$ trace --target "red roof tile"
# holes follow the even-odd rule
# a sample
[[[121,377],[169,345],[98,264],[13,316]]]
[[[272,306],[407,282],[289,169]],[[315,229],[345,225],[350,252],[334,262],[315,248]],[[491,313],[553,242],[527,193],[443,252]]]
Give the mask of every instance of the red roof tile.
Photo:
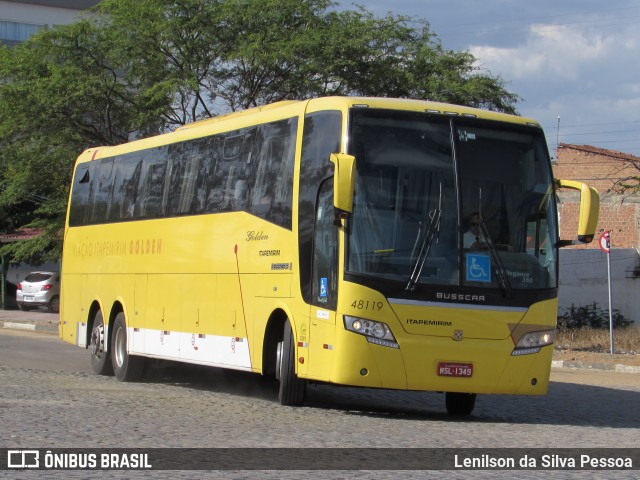
[[[560,143],[559,148],[565,148],[570,149],[601,155],[607,156],[618,159],[627,161],[636,162],[640,162],[640,157],[613,150],[605,149],[588,145],[580,145]]]
[[[28,240],[36,237],[42,233],[42,229],[30,228],[23,228],[11,233],[4,234],[0,234],[0,243],[10,243],[18,241]]]

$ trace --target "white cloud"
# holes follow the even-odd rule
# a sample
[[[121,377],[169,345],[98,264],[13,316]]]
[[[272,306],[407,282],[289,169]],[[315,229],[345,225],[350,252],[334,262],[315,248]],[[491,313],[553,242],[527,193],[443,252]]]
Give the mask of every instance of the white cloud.
[[[474,45],[468,48],[477,59],[477,65],[495,75],[500,75],[508,84],[506,88],[524,98],[517,108],[521,114],[535,118],[541,122],[546,130],[550,145],[555,145],[557,132],[557,115],[561,116],[560,141],[570,143],[585,143],[620,150],[638,150],[640,142],[634,142],[631,135],[602,134],[601,132],[621,129],[616,126],[575,128],[576,125],[621,124],[640,120],[640,65],[637,61],[637,47],[640,43],[640,31],[632,25],[597,31],[584,28],[566,28],[556,25],[535,25],[530,27],[528,37],[518,46],[504,47],[493,45]]]
[[[589,35],[584,32],[572,30],[566,30],[556,25],[532,25],[530,29],[530,34],[526,42],[520,46],[507,48],[481,45],[473,45],[469,47],[470,52],[478,59],[479,65],[513,80],[548,78],[552,76],[567,79],[578,79],[583,69],[591,69],[595,63],[606,61],[612,55],[616,55],[616,46],[617,42],[612,36]]]
[[[523,98],[516,108],[523,115],[534,118],[543,123],[551,146],[556,144],[557,116],[561,116],[560,142],[584,143],[640,155],[640,63],[637,58],[640,47],[640,7],[637,0],[617,0],[615,4],[594,0],[567,1],[543,0],[528,2],[513,0],[396,0],[392,4],[373,0],[366,5],[381,16],[390,10],[394,13],[426,18],[446,48],[470,51],[478,60],[477,65],[495,75],[500,75],[507,84],[507,89]],[[352,0],[346,0],[339,3],[349,6]]]

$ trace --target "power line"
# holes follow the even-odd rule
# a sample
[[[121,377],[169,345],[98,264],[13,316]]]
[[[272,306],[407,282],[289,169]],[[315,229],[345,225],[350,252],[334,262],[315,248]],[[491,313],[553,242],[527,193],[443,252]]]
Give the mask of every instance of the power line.
[[[588,12],[567,13],[554,15],[548,15],[532,17],[512,18],[498,21],[476,22],[463,23],[437,26],[438,25],[432,25],[433,29],[453,28],[475,26],[485,26],[508,24],[513,25],[514,22],[525,22],[530,23],[535,20],[557,19],[561,17],[570,17],[582,15],[589,15],[614,12],[625,10],[632,10],[640,8],[640,7],[628,7],[624,8],[618,8],[602,10],[596,10]],[[559,25],[571,25],[581,23],[586,23],[605,19],[601,17],[597,19],[587,20],[583,20],[572,22],[567,22]],[[606,21],[615,20],[623,20],[631,18],[638,18],[637,14],[628,16],[613,18],[607,18]]]
[[[596,131],[592,132],[574,133],[562,133],[562,129],[560,135],[561,136],[565,137],[592,135],[617,134],[622,133],[629,133],[640,132],[640,130],[629,130],[607,131]]]
[[[632,15],[608,17],[601,14],[623,10],[628,10],[639,7],[630,7],[623,9],[616,9],[568,14],[552,15],[544,17],[533,17],[518,19],[507,19],[499,21],[479,22],[438,27],[431,24],[431,29],[438,37],[455,35],[458,40],[462,37],[475,37],[490,34],[494,36],[502,37],[535,33],[539,34],[579,29],[596,28],[600,29],[640,23],[640,15]],[[589,14],[599,14],[596,18],[534,26],[531,21],[537,19],[557,19],[561,17],[586,15]],[[465,27],[464,32],[456,33],[455,28]],[[521,21],[528,23],[517,24]],[[478,28],[468,29],[469,26]]]
[[[553,19],[563,17],[583,15],[606,13],[627,10],[633,10],[640,7],[623,7],[625,8],[608,9],[585,12],[579,12],[553,15],[529,17],[514,18],[497,21],[475,22],[457,24],[443,25],[437,28],[449,28],[464,27],[478,25],[498,25],[504,23],[511,23],[520,21],[527,22],[534,20]]]
[[[597,123],[585,124],[567,125],[563,125],[562,129],[563,128],[574,128],[583,127],[598,126],[615,125],[632,124],[636,124],[640,123],[640,119],[639,121],[614,122]]]

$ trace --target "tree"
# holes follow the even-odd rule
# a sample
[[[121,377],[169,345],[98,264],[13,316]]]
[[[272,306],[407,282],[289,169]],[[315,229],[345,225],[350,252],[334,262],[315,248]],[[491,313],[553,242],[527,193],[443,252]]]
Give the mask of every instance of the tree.
[[[623,175],[615,180],[611,190],[616,193],[628,195],[640,194],[640,160],[627,159],[617,170],[613,175]],[[633,172],[634,169],[637,172]],[[633,173],[629,173],[630,170]]]
[[[193,120],[282,100],[328,95],[365,95],[424,98],[487,108],[512,113],[518,97],[506,91],[502,79],[480,73],[474,65],[475,59],[470,53],[444,50],[424,20],[415,22],[403,16],[378,18],[360,6],[359,10],[340,11],[330,10],[334,3],[327,0],[209,0],[102,0],[99,9],[111,19],[108,25],[120,56],[130,59],[126,69],[130,81],[141,85],[146,83],[152,94],[170,95],[174,98],[173,109],[164,116],[168,126],[175,126]]]
[[[73,165],[78,154],[89,146],[118,144],[130,139],[170,130],[192,121],[277,101],[327,95],[360,95],[425,98],[514,113],[518,97],[506,90],[503,79],[478,71],[471,53],[445,50],[424,20],[415,22],[406,17],[389,15],[379,19],[364,8],[339,12],[330,0],[102,0],[91,18],[39,33],[23,45],[0,49],[0,214],[5,230],[20,226],[39,226],[46,232],[35,240],[2,247],[14,261],[42,261],[60,256],[66,202]]]
[[[121,81],[105,49],[105,30],[98,29],[89,22],[82,22],[44,32],[27,42],[12,48],[5,47],[0,50],[0,158],[0,208],[8,219],[3,227],[7,230],[26,225],[43,229],[44,234],[31,241],[14,243],[4,247],[3,253],[9,253],[14,261],[27,260],[37,263],[58,258],[61,252],[62,236],[69,182],[74,160],[81,151],[89,146],[125,142],[132,133],[140,130],[153,121],[162,109],[154,110],[149,102],[143,104],[136,87]]]

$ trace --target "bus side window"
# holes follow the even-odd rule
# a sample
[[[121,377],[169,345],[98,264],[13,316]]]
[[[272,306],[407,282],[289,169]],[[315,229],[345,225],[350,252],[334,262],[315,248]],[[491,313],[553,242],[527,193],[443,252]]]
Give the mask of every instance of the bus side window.
[[[75,174],[69,214],[69,226],[78,226],[85,225],[89,219],[90,205],[92,191],[93,169],[94,162],[78,165]]]
[[[223,194],[221,206],[218,211],[241,211],[245,210],[249,188],[248,181],[249,167],[252,161],[252,151],[255,134],[257,128],[253,127],[237,131],[229,132],[225,135],[225,139],[223,149],[223,156],[224,170],[220,171],[220,180],[223,184]]]
[[[206,164],[210,165],[208,172],[203,178],[203,188],[206,192],[204,211],[207,213],[215,213],[221,211],[222,203],[224,196],[224,183],[223,178],[227,175],[222,160],[224,142],[224,138],[220,135],[216,135],[210,139],[206,155],[209,159]]]
[[[114,158],[108,158],[100,161],[98,171],[98,185],[91,215],[91,219],[90,223],[94,224],[99,223],[105,223],[107,220],[108,212],[113,192],[113,174]]]
[[[213,147],[214,142],[212,137],[195,140],[193,147],[193,156],[197,158],[197,162],[191,167],[195,169],[192,173],[192,184],[184,189],[185,195],[190,187],[191,204],[188,209],[191,214],[198,214],[207,212],[209,179],[213,177],[216,173],[216,159]]]
[[[136,207],[136,218],[156,218],[160,216],[162,212],[162,208],[163,192],[167,167],[166,147],[152,149],[143,161],[142,172],[139,187],[139,201]]]
[[[120,182],[115,184],[114,192],[117,192],[120,198],[119,207],[119,220],[125,220],[132,219],[134,214],[134,210],[137,198],[137,192],[139,180],[142,168],[142,157],[137,154],[128,156],[120,165],[121,172],[118,177]]]
[[[194,214],[202,212],[201,202],[196,198],[196,187],[200,170],[200,166],[204,156],[207,138],[180,143],[170,147],[171,172],[169,181],[165,187],[166,207],[164,211],[166,215],[173,215]]]
[[[250,197],[249,211],[253,214],[284,227],[290,229],[292,222],[291,217],[292,205],[293,173],[295,150],[295,142],[297,127],[297,119],[291,119],[269,124],[261,125],[257,134],[254,151],[255,152],[252,173],[249,177],[252,181]]]

